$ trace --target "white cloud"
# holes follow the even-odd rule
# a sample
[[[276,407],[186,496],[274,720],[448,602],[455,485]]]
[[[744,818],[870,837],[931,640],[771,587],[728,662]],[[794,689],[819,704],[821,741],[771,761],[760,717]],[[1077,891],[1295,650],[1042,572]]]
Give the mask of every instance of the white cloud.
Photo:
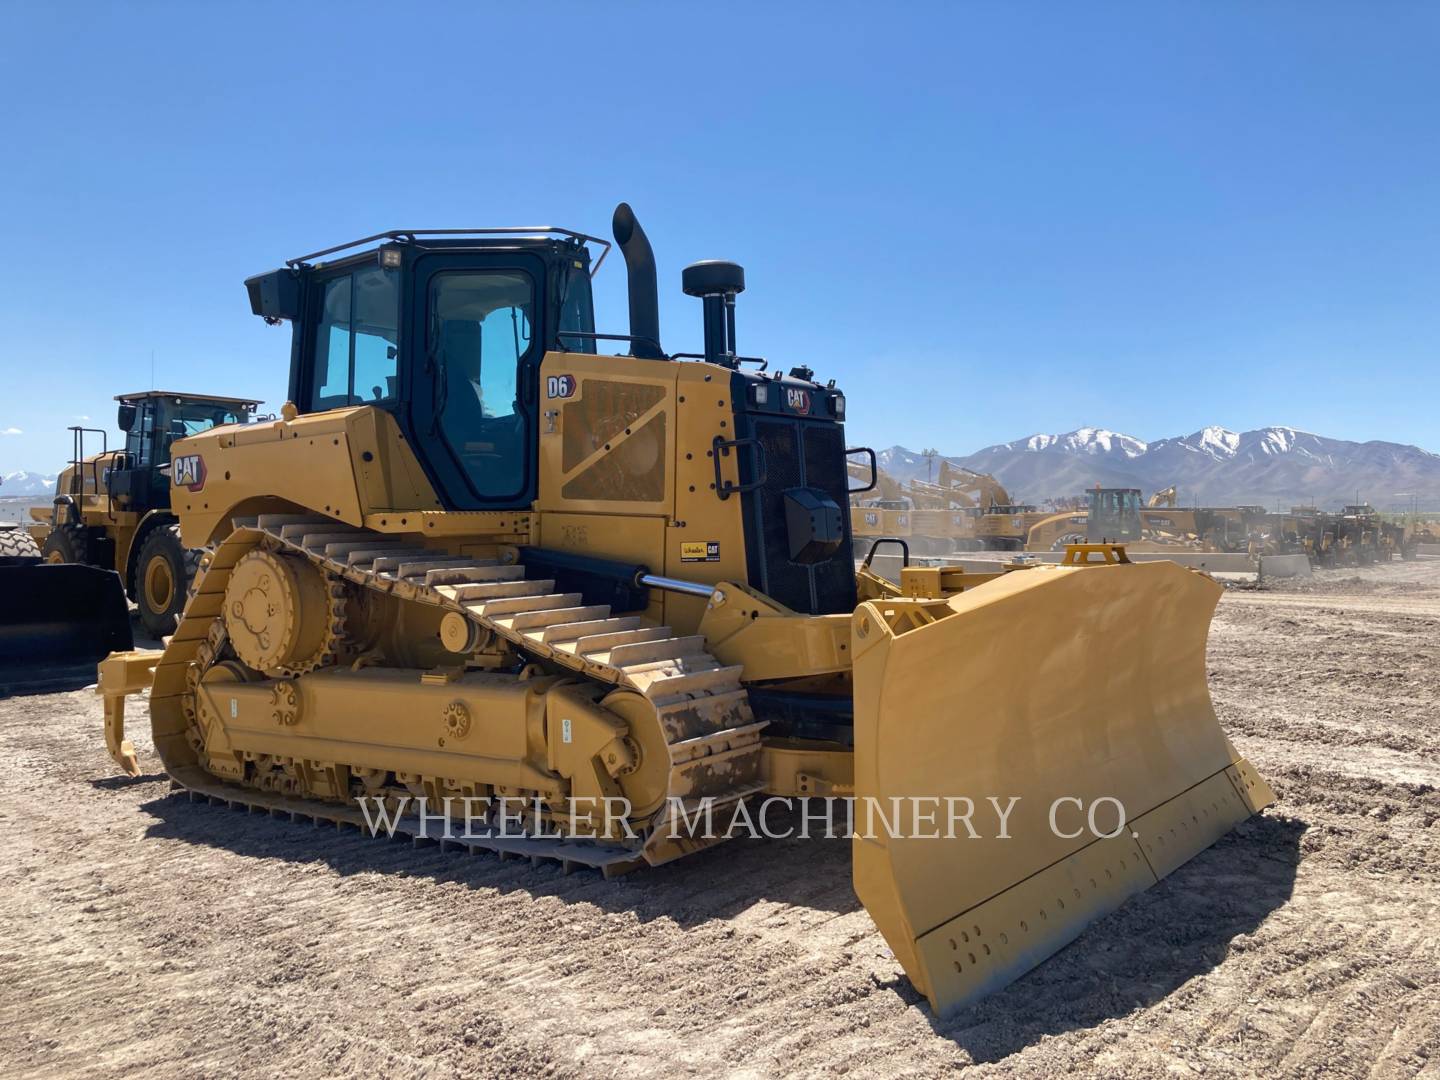
[[[12,426],[0,430],[0,435],[11,436],[22,435],[23,431],[20,429]]]
[[[80,421],[89,421],[91,418],[87,415],[76,415],[74,418]]]

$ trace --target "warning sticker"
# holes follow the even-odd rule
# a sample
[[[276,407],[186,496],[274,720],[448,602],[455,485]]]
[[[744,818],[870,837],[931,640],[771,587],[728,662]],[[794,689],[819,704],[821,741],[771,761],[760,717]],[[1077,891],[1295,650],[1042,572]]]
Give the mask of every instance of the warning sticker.
[[[718,541],[682,541],[681,546],[681,562],[714,562],[720,560],[720,545]]]

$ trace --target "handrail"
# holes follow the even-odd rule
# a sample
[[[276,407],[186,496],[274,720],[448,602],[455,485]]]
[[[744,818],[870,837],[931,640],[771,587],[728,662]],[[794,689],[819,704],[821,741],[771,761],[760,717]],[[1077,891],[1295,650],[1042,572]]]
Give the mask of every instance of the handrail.
[[[588,243],[601,244],[602,252],[589,272],[592,279],[602,265],[612,246],[612,241],[560,227],[544,225],[481,228],[425,229],[406,229],[390,230],[286,260],[286,265],[292,269],[299,269],[311,260],[381,240],[408,242],[422,236],[468,236],[491,235],[540,236],[558,235]]]

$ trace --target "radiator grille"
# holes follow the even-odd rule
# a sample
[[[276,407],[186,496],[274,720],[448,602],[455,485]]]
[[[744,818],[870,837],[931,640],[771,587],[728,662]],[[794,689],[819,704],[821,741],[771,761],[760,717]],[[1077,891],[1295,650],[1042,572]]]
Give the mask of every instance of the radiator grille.
[[[838,424],[767,418],[755,420],[754,434],[763,447],[767,469],[766,483],[747,497],[747,541],[751,585],[795,611],[814,614],[849,613],[856,605],[853,558],[848,533],[848,476],[845,466],[843,430]],[[790,561],[783,492],[802,485],[822,490],[840,506],[846,530],[845,540],[828,560],[808,565]]]

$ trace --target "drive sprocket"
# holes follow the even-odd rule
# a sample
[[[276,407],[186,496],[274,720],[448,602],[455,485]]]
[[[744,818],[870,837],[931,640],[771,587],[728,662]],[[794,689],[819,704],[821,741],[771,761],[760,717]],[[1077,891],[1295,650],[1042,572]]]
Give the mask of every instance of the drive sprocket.
[[[236,564],[226,586],[223,614],[230,645],[244,664],[272,678],[292,678],[335,662],[344,632],[344,591],[338,581],[330,581],[324,572],[304,559],[285,552],[256,549],[245,554]]]

